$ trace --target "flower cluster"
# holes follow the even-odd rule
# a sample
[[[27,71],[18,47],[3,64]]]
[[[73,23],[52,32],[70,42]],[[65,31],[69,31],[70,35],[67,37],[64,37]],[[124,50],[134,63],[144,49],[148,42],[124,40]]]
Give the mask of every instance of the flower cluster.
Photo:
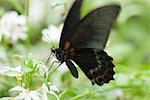
[[[15,97],[12,97],[16,100],[49,100],[48,97],[48,93],[50,95],[54,95],[57,99],[58,100],[59,100],[59,98],[56,94],[55,92],[59,92],[59,90],[55,85],[51,85],[50,82],[48,82],[48,85],[44,84],[44,82],[40,88],[36,90],[32,90],[26,89],[20,86],[17,86],[9,90],[10,93],[17,93],[19,94]]]
[[[1,42],[2,38],[7,39],[12,42],[16,42],[18,39],[25,40],[27,38],[26,31],[27,31],[26,22],[27,18],[26,20],[26,16],[22,15],[18,15],[18,13],[14,11],[10,12],[9,12],[4,15],[0,20],[0,40]]]
[[[53,95],[54,96],[59,100],[59,96],[56,94],[60,92],[57,86],[53,85],[47,80],[48,74],[48,70],[47,65],[46,67],[43,63],[36,61],[38,60],[32,59],[28,59],[26,60],[25,61],[25,67],[23,67],[20,65],[16,67],[13,68],[11,67],[0,66],[0,76],[16,77],[18,84],[18,85],[9,90],[10,95],[12,95],[13,96],[2,98],[0,98],[0,99],[13,100],[49,100],[49,95]],[[42,86],[38,87],[35,88],[37,89],[31,89],[29,85],[30,82],[28,81],[32,80],[32,79],[35,74],[36,74],[40,75],[43,80],[44,80]],[[29,87],[26,87],[27,86]]]
[[[8,67],[1,66],[3,67],[0,66],[0,76],[5,76],[3,75],[11,77],[18,76],[22,76],[23,74],[22,70],[21,69],[21,65],[18,66],[14,68]]]

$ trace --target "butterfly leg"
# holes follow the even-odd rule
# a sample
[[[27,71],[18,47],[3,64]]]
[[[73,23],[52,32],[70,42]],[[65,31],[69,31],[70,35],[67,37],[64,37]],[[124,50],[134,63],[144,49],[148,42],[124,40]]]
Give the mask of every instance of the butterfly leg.
[[[54,56],[51,51],[49,55],[49,52],[47,55],[49,56],[45,56],[42,60],[43,63],[44,61],[45,65],[48,65],[50,61]]]
[[[53,64],[55,63],[59,63],[57,62],[61,63],[51,72],[49,72],[48,76],[51,75],[55,70],[56,72],[56,70],[62,63],[59,62],[61,61],[56,61],[58,62],[54,61]],[[49,69],[49,71],[50,71],[50,70]]]
[[[49,72],[51,70],[52,66],[56,63],[60,63],[59,67],[62,63],[61,62],[56,60],[57,61],[53,61],[48,70]]]

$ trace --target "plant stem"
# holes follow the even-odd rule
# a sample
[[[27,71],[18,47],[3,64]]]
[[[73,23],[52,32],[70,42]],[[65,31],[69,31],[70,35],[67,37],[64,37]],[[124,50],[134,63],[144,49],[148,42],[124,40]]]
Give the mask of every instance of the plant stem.
[[[90,95],[90,92],[88,91],[80,95],[78,95],[74,97],[73,96],[73,100],[80,100],[82,97]]]
[[[26,35],[27,34],[26,47],[29,48],[30,44],[30,34],[29,29],[30,31],[29,18],[29,7],[30,1],[28,0],[26,0],[27,4],[26,5],[26,9],[25,13],[27,17],[26,23],[27,29]]]
[[[19,86],[22,86],[22,77],[20,76],[16,76],[17,82]]]

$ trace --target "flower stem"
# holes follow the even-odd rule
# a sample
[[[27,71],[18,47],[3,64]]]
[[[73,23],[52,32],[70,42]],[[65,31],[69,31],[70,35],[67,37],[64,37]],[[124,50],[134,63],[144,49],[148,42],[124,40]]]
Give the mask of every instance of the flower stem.
[[[27,4],[26,5],[26,9],[25,13],[27,17],[26,24],[27,28],[27,32],[26,35],[27,33],[26,45],[27,49],[30,45],[30,34],[29,29],[30,31],[29,18],[29,7],[30,1],[28,0],[26,0]]]
[[[22,86],[22,77],[20,76],[16,76],[17,80],[18,86]]]
[[[71,100],[78,100],[82,98],[83,97],[90,95],[90,92],[88,91],[80,95],[78,95],[72,98],[74,99]]]

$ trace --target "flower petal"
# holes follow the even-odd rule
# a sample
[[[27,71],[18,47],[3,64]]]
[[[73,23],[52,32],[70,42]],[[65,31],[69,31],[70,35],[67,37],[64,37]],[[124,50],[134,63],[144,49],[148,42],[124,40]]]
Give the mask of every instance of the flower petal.
[[[52,85],[51,87],[50,85],[50,90],[60,92],[56,85]]]
[[[9,92],[24,92],[26,90],[22,87],[18,86],[15,87],[10,89]]]

